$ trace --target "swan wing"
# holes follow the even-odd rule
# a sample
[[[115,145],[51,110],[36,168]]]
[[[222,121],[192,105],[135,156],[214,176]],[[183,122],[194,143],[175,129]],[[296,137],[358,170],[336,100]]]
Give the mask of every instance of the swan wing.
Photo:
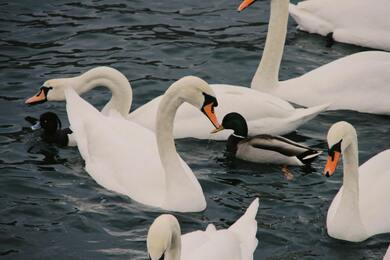
[[[345,0],[341,1],[325,0],[311,0],[298,3],[297,5],[291,4],[289,10],[291,15],[298,24],[299,29],[312,33],[316,33],[324,36],[329,33],[333,33],[333,39],[337,41],[378,49],[390,50],[390,36],[388,32],[390,29],[390,20],[386,18],[390,15],[390,2],[386,0],[377,0],[373,2],[362,0]]]
[[[390,88],[388,87],[390,80],[390,75],[389,71],[390,63],[390,53],[378,51],[368,51],[357,53],[334,61],[313,70],[299,77],[281,82],[278,88],[272,93],[294,103],[306,106],[312,106],[326,103],[330,103],[329,110],[341,109],[345,109],[378,114],[390,114],[390,104],[387,97],[390,96]]]
[[[305,109],[295,109],[290,103],[266,93],[243,87],[227,85],[215,84],[211,85],[220,104],[215,108],[217,116],[221,119],[230,112],[235,111],[243,115],[246,119],[251,130],[251,126],[255,126],[252,131],[258,131],[254,134],[268,133],[269,134],[284,134],[292,131],[309,120],[316,116],[322,111],[326,109],[326,106],[319,106],[315,108]],[[224,131],[211,135],[210,133],[214,128],[207,118],[196,108],[188,104],[183,104],[179,109],[175,117],[174,134],[174,138],[181,138],[192,137],[202,139],[208,139],[225,140],[229,137],[229,132]],[[136,110],[129,115],[129,119],[154,131],[155,127],[155,118],[161,97],[161,95]],[[263,125],[260,121],[265,119],[267,123]],[[258,121],[252,124],[251,121]]]
[[[372,235],[386,232],[390,232],[390,171],[389,167],[390,155],[390,149],[378,154],[367,161],[359,167],[359,172],[360,204],[359,204],[362,220],[368,232]]]
[[[259,200],[255,199],[248,208],[243,216],[235,222],[229,229],[217,230],[212,224],[204,231],[197,231],[186,234],[182,236],[182,259],[226,259],[249,260],[253,260],[253,254],[257,246],[258,242],[256,238],[257,228],[257,224],[256,217],[259,205]]]
[[[383,259],[384,260],[390,260],[390,244],[385,255]]]
[[[107,189],[126,195],[135,200],[145,204],[160,207],[162,202],[164,182],[164,173],[156,146],[156,142],[154,133],[134,123],[115,116],[105,116],[84,100],[78,96],[72,88],[66,91],[68,117],[81,155],[85,161],[87,171],[96,182]]]
[[[167,197],[167,175],[161,162],[155,135],[152,131],[124,118],[115,110],[108,111],[106,116],[101,113],[75,93],[72,89],[66,92],[68,116],[81,154],[86,164],[86,170],[97,183],[110,190],[126,195],[136,201],[147,205],[175,211],[187,212],[202,211],[206,205],[205,199],[200,185],[189,166],[178,156],[184,171],[176,174],[185,174],[189,181],[185,183],[177,183],[178,180],[170,179],[170,194],[182,194],[178,196]],[[181,190],[187,190],[183,195]]]

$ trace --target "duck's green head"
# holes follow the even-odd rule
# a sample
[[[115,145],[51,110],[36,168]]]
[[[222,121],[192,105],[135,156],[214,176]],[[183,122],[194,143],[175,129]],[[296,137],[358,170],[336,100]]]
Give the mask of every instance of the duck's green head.
[[[244,117],[238,113],[234,112],[228,114],[224,117],[220,128],[216,130],[220,131],[224,129],[229,129],[233,130],[235,135],[243,137],[247,137],[248,135],[248,129],[246,121]]]

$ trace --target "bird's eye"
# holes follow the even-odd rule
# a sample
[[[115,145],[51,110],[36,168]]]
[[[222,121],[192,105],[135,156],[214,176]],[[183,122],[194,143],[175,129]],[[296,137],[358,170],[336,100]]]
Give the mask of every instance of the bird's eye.
[[[209,104],[213,104],[213,107],[217,107],[218,106],[218,102],[216,98],[213,96],[207,94],[203,92],[204,99],[204,103],[203,106],[205,106]]]

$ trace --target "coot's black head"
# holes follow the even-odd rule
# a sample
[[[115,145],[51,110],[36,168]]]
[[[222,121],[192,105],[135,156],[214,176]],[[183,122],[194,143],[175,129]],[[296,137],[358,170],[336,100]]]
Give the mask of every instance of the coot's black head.
[[[39,120],[41,127],[46,131],[44,132],[52,133],[54,134],[57,130],[61,129],[61,122],[57,115],[55,113],[51,112],[46,112],[40,116],[40,120]]]
[[[238,113],[234,112],[227,114],[223,119],[222,123],[222,127],[225,129],[230,129],[234,131],[234,134],[239,136],[246,137],[248,136],[248,129],[246,121],[244,117]]]

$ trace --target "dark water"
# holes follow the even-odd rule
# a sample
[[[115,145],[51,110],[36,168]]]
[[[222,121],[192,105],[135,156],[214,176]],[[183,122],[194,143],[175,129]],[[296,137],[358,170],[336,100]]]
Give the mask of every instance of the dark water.
[[[153,219],[162,212],[138,204],[125,197],[103,189],[95,183],[83,169],[83,162],[77,150],[72,148],[62,149],[40,143],[37,139],[38,133],[31,133],[23,119],[27,115],[38,116],[42,111],[55,110],[66,123],[65,103],[47,103],[40,106],[28,107],[23,104],[25,98],[31,96],[46,79],[74,75],[100,65],[112,66],[122,71],[129,79],[134,90],[133,107],[137,107],[163,92],[175,80],[187,74],[197,75],[212,83],[225,83],[248,85],[257,66],[264,43],[269,13],[269,1],[259,1],[241,15],[234,10],[240,1],[224,0],[203,1],[181,0],[147,1],[84,1],[64,0],[50,1],[0,1],[0,64],[1,68],[0,109],[0,259],[146,259],[145,246],[146,232]],[[210,221],[222,229],[233,223],[257,195],[262,200],[258,217],[258,238],[260,242],[255,254],[255,259],[381,259],[390,240],[390,235],[379,235],[361,243],[342,242],[328,237],[325,227],[326,213],[332,199],[341,185],[341,167],[331,179],[320,176],[326,159],[324,154],[309,168],[291,168],[295,176],[292,181],[288,181],[281,175],[280,167],[228,161],[223,157],[224,143],[189,139],[178,141],[177,146],[180,153],[197,175],[207,198],[208,206],[206,212],[191,214],[177,214],[184,232],[205,228]],[[325,134],[330,125],[339,120],[347,120],[354,124],[359,134],[361,163],[390,145],[390,118],[344,111],[326,112],[289,137],[320,149],[325,149]],[[296,31],[294,23],[290,19],[289,30],[281,71],[281,80],[294,77],[335,59],[363,50],[357,47],[340,44],[327,48],[324,38]],[[87,95],[89,102],[102,106],[109,97],[109,93],[100,88]]]

